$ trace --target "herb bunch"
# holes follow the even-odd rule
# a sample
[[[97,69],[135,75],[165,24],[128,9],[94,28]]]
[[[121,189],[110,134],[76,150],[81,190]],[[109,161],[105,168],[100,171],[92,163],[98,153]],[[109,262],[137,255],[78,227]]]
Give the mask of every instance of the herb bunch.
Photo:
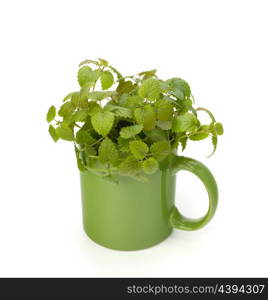
[[[118,175],[129,176],[145,182],[149,175],[154,173],[161,167],[161,163],[170,155],[174,155],[179,145],[182,151],[186,148],[188,140],[199,141],[210,137],[213,145],[213,150],[210,156],[214,153],[217,147],[218,136],[223,134],[223,127],[221,123],[216,122],[215,118],[211,112],[204,108],[193,108],[194,101],[190,87],[186,81],[180,78],[173,78],[166,80],[159,79],[156,74],[156,70],[145,71],[131,76],[123,76],[103,58],[96,60],[86,60],[80,63],[77,79],[80,86],[80,90],[70,93],[63,99],[63,103],[57,112],[55,106],[51,106],[47,113],[47,121],[55,125],[49,124],[49,132],[52,138],[56,143],[59,139],[74,142],[77,164],[80,171],[90,171],[109,180],[118,182]],[[212,121],[208,124],[201,124],[197,114],[202,111],[206,112]]]

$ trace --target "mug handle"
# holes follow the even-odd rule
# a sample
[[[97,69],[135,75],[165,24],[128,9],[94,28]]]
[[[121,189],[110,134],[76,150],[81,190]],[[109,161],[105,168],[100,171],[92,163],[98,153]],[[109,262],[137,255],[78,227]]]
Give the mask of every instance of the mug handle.
[[[181,156],[175,156],[172,161],[172,173],[175,175],[178,171],[183,170],[189,171],[196,175],[204,184],[208,194],[209,200],[209,207],[207,213],[203,217],[199,218],[188,218],[184,216],[180,213],[176,207],[172,209],[169,220],[171,226],[177,229],[186,230],[190,231],[199,229],[206,225],[210,221],[214,215],[217,207],[218,201],[218,190],[216,182],[211,172],[205,165],[198,161],[193,159]]]

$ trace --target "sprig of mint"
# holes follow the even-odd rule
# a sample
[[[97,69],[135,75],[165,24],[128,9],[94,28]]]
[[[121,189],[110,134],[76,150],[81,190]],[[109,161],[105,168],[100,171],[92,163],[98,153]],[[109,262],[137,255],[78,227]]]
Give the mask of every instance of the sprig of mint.
[[[223,134],[223,125],[218,122],[210,111],[205,108],[194,108],[194,101],[189,84],[181,78],[173,78],[166,80],[159,79],[156,74],[156,70],[145,71],[129,76],[124,76],[104,59],[100,58],[96,60],[86,60],[80,63],[77,78],[80,88],[76,91],[67,94],[63,99],[63,103],[57,110],[55,106],[51,106],[48,111],[46,117],[49,127],[49,134],[56,143],[59,139],[73,142],[74,144],[78,167],[81,172],[88,170],[99,176],[118,183],[118,176],[130,176],[141,181],[146,181],[148,176],[156,172],[163,161],[173,154],[180,145],[183,152],[189,141],[200,141],[208,138],[212,139],[213,150],[210,156],[216,151],[219,136]],[[203,112],[207,113],[211,120],[209,124],[201,124],[198,115]]]

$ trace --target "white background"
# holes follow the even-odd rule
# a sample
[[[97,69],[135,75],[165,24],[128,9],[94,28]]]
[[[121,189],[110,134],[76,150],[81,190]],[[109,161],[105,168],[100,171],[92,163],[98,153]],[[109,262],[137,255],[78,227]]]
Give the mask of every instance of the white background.
[[[245,1],[186,0],[108,1],[55,1],[16,1],[8,0],[0,3],[0,30],[1,134],[0,163],[1,177],[0,200],[0,276],[68,276],[111,277],[172,276],[176,277],[215,276],[268,276],[268,215],[267,179],[268,40],[268,2],[259,0]],[[157,68],[161,78],[180,76],[189,82],[198,105],[210,108],[225,127],[225,133],[219,142],[219,149],[211,159],[205,158],[212,148],[209,142],[191,143],[185,155],[201,160],[211,169],[219,184],[220,200],[218,210],[212,222],[205,228],[195,232],[175,231],[165,242],[147,250],[135,252],[119,252],[100,247],[87,238],[82,229],[79,178],[71,143],[54,144],[47,133],[46,112],[51,104],[60,104],[63,97],[69,92],[77,89],[76,75],[78,63],[84,59],[102,57],[108,60],[125,74],[132,74],[146,69]],[[187,216],[201,216],[207,207],[207,196],[202,185],[193,175],[183,172],[178,177],[177,204]]]

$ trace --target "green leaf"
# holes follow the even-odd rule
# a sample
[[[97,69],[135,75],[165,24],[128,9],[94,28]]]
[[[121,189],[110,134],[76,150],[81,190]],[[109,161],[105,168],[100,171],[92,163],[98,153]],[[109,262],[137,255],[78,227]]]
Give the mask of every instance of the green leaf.
[[[130,108],[134,108],[138,106],[142,105],[142,104],[144,100],[144,99],[136,95],[134,96],[127,97],[125,104],[125,106],[126,106]]]
[[[160,141],[152,144],[150,148],[150,151],[155,158],[160,161],[167,157],[170,153],[171,149],[170,150],[170,145],[168,141]]]
[[[181,132],[188,131],[193,129],[197,123],[197,119],[196,118],[193,114],[189,113],[185,113],[185,114],[177,116],[173,119],[172,128],[173,131],[176,132]]]
[[[46,119],[48,123],[49,123],[54,120],[54,119],[56,115],[56,109],[54,105],[52,105],[49,109],[47,113]]]
[[[180,78],[172,78],[166,81],[166,83],[168,83],[170,89],[176,97],[182,100],[183,99],[186,97],[189,98],[191,94],[191,92],[189,84],[184,80]]]
[[[216,123],[215,125],[215,129],[218,135],[222,135],[224,132],[223,125],[220,123]]]
[[[80,68],[78,72],[78,79],[79,85],[82,87],[83,86],[90,81],[91,76],[92,72],[92,69],[88,66],[84,66]]]
[[[109,64],[107,60],[100,58],[98,58],[99,64],[102,66],[108,66],[108,64]]]
[[[88,110],[89,112],[88,114],[92,117],[94,115],[99,112],[102,112],[102,108],[101,107],[98,103],[94,102],[89,102]]]
[[[90,133],[82,129],[81,128],[78,132],[77,130],[75,141],[77,142],[75,143],[82,144],[90,144],[95,142],[95,140],[90,134]]]
[[[84,108],[88,107],[88,91],[86,91],[83,89],[80,90],[82,91],[75,93],[74,92],[71,98],[71,101],[72,103],[75,107]]]
[[[189,137],[185,136],[181,138],[180,141],[182,148],[182,153],[184,151],[187,145],[188,138]]]
[[[81,65],[89,64],[93,64],[97,66],[99,66],[99,62],[92,60],[87,59],[83,61],[79,64],[79,67],[83,66]]]
[[[131,155],[132,156],[129,156],[122,161],[119,166],[119,171],[121,175],[130,176],[135,176],[141,169],[141,165],[137,159],[135,157]]]
[[[170,130],[172,126],[172,121],[159,121],[161,120],[157,121],[157,126],[162,129],[165,130]]]
[[[87,109],[81,109],[83,110],[76,111],[72,116],[72,121],[77,122],[83,122],[85,121],[89,114],[89,110]]]
[[[155,128],[151,131],[146,131],[145,134],[148,138],[149,137],[153,142],[158,141],[167,140],[167,136],[165,132],[159,128]]]
[[[119,94],[130,93],[136,86],[136,84],[134,84],[130,81],[127,81],[121,80],[120,79],[119,84],[116,89],[116,90]]]
[[[125,139],[128,139],[133,137],[142,131],[143,127],[142,125],[134,125],[130,126],[124,127],[120,130],[120,136]]]
[[[91,145],[86,144],[84,148],[84,151],[87,156],[94,156],[96,155],[96,151],[94,147]]]
[[[56,127],[56,132],[57,134],[61,139],[69,141],[73,141],[74,139],[74,137],[73,130],[69,128],[58,127],[57,129]]]
[[[57,142],[59,138],[59,136],[58,136],[55,128],[51,125],[49,127],[49,133],[52,138],[54,141],[55,142]]]
[[[153,108],[150,104],[146,104],[144,107],[140,108],[136,108],[134,111],[134,115],[136,120],[138,124],[142,124],[145,131],[146,130],[151,130],[155,127],[156,121],[156,114]]]
[[[78,81],[81,87],[86,86],[89,88],[94,85],[95,82],[97,81],[101,74],[101,72],[99,69],[92,71],[92,69],[88,66],[83,66],[79,69],[78,74]]]
[[[143,159],[145,157],[149,150],[148,145],[141,141],[131,141],[129,144],[130,150],[134,157],[138,159]]]
[[[80,93],[78,92],[72,92],[68,94],[64,97],[63,102],[65,102],[70,99],[71,99],[71,97],[75,94]]]
[[[212,135],[212,140],[213,148],[213,152],[207,157],[211,157],[215,152],[217,148],[217,146],[218,140],[217,135]]]
[[[116,69],[110,65],[108,67],[116,76],[118,80],[122,78],[123,77],[121,73]]]
[[[210,132],[209,131],[209,126],[207,125],[203,125],[198,129],[199,130],[189,136],[189,139],[195,141],[199,141],[207,138],[208,137]]]
[[[156,71],[158,70],[154,69],[152,70],[145,71],[138,73],[139,76],[143,76],[143,78],[141,79],[145,80],[149,78],[157,76],[156,75]]]
[[[89,92],[88,95],[90,99],[96,101],[100,101],[102,100],[110,97],[117,94],[115,91],[96,91],[92,92]]]
[[[132,116],[131,110],[127,108],[120,106],[111,104],[107,104],[104,108],[104,111],[109,111],[113,112],[116,116],[124,118],[131,118]]]
[[[118,144],[118,147],[121,152],[129,152],[129,140],[127,139],[125,139],[120,136],[119,136],[117,140]]]
[[[117,161],[119,156],[118,154],[118,150],[117,150],[115,145],[109,138],[105,138],[101,143],[98,150],[99,158],[100,162],[105,163],[110,163],[115,164]]]
[[[171,103],[163,99],[161,99],[157,101],[155,105],[157,110],[157,119],[161,121],[168,121],[172,120],[173,114],[173,107]]]
[[[139,88],[138,93],[140,97],[145,98],[151,101],[157,101],[155,100],[159,99],[161,90],[159,80],[158,80],[154,78],[151,78],[144,80]]]
[[[58,112],[58,115],[64,118],[65,119],[70,119],[72,115],[72,114],[75,110],[75,107],[72,102],[68,101],[69,102],[65,102],[60,108]]]
[[[216,122],[215,118],[211,112],[207,109],[205,108],[200,107],[195,110],[197,111],[202,111],[206,112],[214,124]]]
[[[112,73],[109,71],[104,71],[101,75],[101,85],[103,90],[109,89],[113,84],[114,83],[114,79]]]
[[[93,115],[91,119],[94,130],[100,134],[100,135],[105,136],[109,133],[112,128],[114,120],[114,114],[108,111],[103,111],[105,112],[99,112]]]
[[[156,172],[158,168],[158,163],[156,159],[152,157],[149,158],[143,161],[142,166],[143,171],[147,174],[152,174]]]

